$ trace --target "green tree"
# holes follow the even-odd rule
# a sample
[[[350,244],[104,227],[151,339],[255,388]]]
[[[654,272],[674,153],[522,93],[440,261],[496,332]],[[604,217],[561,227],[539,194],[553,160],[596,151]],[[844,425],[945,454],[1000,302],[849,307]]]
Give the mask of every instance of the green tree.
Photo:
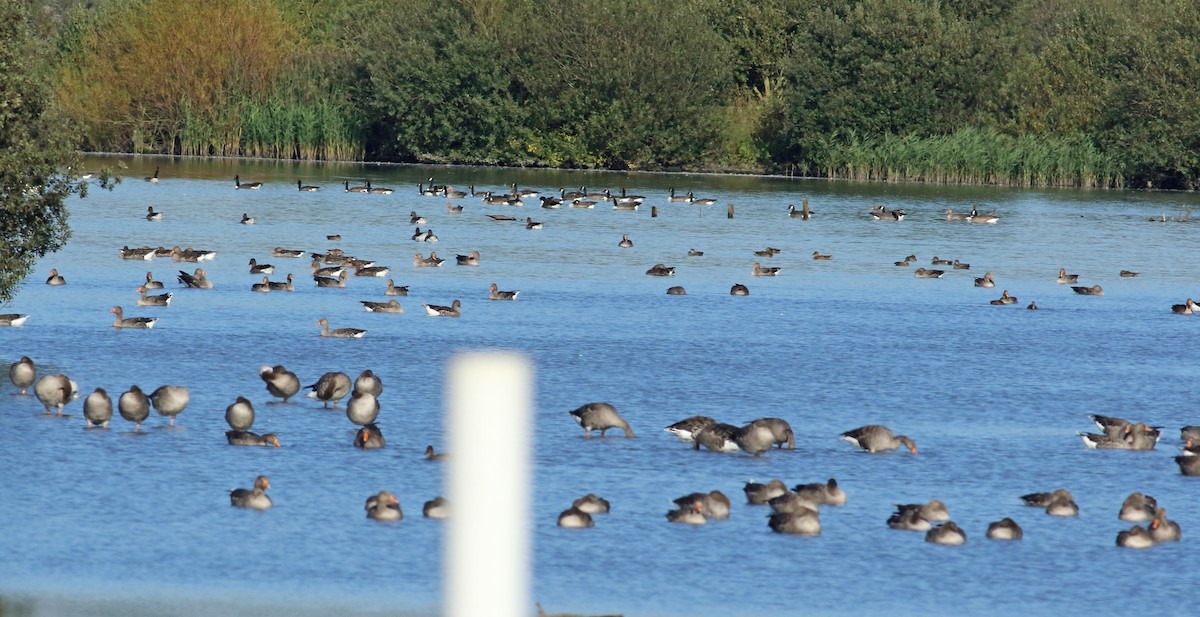
[[[10,301],[39,258],[62,247],[70,236],[66,199],[73,195],[86,196],[87,184],[69,173],[79,160],[73,130],[52,105],[52,93],[48,87],[50,70],[49,48],[44,41],[31,35],[29,3],[18,0],[0,0],[0,90],[0,245],[0,302]],[[110,187],[108,177],[103,177],[102,186]]]

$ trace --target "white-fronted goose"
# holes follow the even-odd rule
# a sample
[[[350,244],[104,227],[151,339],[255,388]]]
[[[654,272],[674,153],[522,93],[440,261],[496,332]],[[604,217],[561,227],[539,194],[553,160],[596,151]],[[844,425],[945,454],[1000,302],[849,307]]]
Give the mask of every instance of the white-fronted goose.
[[[1079,274],[1067,274],[1064,268],[1060,268],[1058,276],[1056,280],[1057,284],[1073,284],[1078,282]]]
[[[882,425],[867,425],[842,433],[840,437],[842,440],[857,446],[868,452],[873,453],[895,449],[902,445],[909,449],[911,453],[916,454],[918,450],[916,445],[909,437],[902,435],[894,435],[890,429]]]
[[[1139,525],[1135,525],[1128,530],[1119,532],[1116,539],[1116,543],[1117,547],[1140,549],[1148,548],[1152,547],[1155,543],[1150,533]]]
[[[158,414],[169,418],[169,425],[174,427],[176,418],[186,407],[190,400],[190,392],[185,386],[163,385],[156,389],[150,396],[151,403]]]
[[[27,395],[27,390],[34,382],[36,378],[36,369],[35,364],[28,356],[21,356],[18,360],[10,365],[9,370],[9,376],[10,380],[14,386],[20,389],[20,395]]]
[[[655,276],[674,276],[675,272],[675,268],[666,266],[662,263],[656,264],[646,271],[646,275]]]
[[[479,266],[480,253],[474,250],[466,255],[456,255],[456,263],[460,266]]]
[[[324,373],[314,384],[305,387],[312,390],[306,397],[323,401],[325,409],[329,407],[329,402],[333,400],[333,409],[337,408],[338,401],[350,393],[352,385],[350,377],[343,372],[331,372]]]
[[[366,501],[364,507],[367,517],[371,519],[383,522],[399,521],[403,519],[403,514],[397,498],[392,492],[385,490],[371,496]]]
[[[365,335],[366,330],[351,328],[339,328],[331,330],[327,319],[323,317],[315,323],[321,327],[320,335],[323,337],[340,338],[361,338]]]
[[[933,528],[926,532],[925,541],[932,543],[944,545],[961,545],[965,543],[967,539],[965,532],[958,527],[953,521],[948,521]]]
[[[235,188],[245,190],[256,190],[262,187],[262,182],[250,182],[244,183],[240,181],[240,175],[235,175]]]
[[[1023,539],[1023,531],[1019,525],[1011,518],[1006,517],[998,521],[992,522],[988,525],[986,533],[987,538],[995,540],[1019,540]]]
[[[265,366],[260,367],[260,378],[264,381],[267,391],[273,396],[283,399],[282,403],[287,403],[289,398],[297,393],[300,388],[300,382],[296,374],[288,370],[283,365]]]
[[[461,301],[458,299],[454,299],[450,306],[423,304],[427,314],[430,316],[439,316],[456,318],[461,317]]]
[[[192,275],[183,271],[179,271],[178,279],[185,287],[201,289],[211,289],[215,286],[207,278],[205,270],[201,268],[197,268]]]
[[[664,430],[674,435],[682,441],[690,443],[694,441],[694,434],[701,429],[717,422],[711,417],[700,415],[696,415],[674,423],[666,427]]]
[[[1103,296],[1103,288],[1097,284],[1090,287],[1082,286],[1072,286],[1072,290],[1077,294],[1081,295],[1098,296]]]
[[[231,505],[237,507],[261,510],[269,509],[273,504],[271,498],[265,494],[265,489],[271,488],[267,476],[261,475],[256,478],[252,489],[248,489],[240,488],[231,490],[230,495]]]
[[[386,442],[379,427],[375,424],[369,424],[359,429],[356,432],[353,444],[354,446],[365,450],[372,449],[378,449],[386,447]]]
[[[83,405],[84,411],[84,416],[88,427],[100,426],[106,429],[113,414],[112,401],[104,389],[97,387],[95,391],[86,398]]]
[[[138,306],[169,306],[174,293],[169,293],[153,295],[149,295],[146,287],[143,285],[136,288],[139,293],[139,297],[137,302]]]
[[[608,429],[617,428],[622,430],[626,438],[631,438],[635,436],[630,426],[619,414],[614,406],[606,402],[591,402],[569,412],[569,413],[585,431],[585,437],[590,439],[591,431],[596,430],[600,431],[600,436],[604,437]]]
[[[1157,507],[1157,503],[1154,497],[1146,495],[1140,492],[1133,492],[1124,501],[1118,513],[1118,519],[1129,522],[1146,522],[1154,519]]]
[[[384,293],[388,296],[408,296],[409,290],[409,286],[396,286],[393,279],[387,279],[387,287]]]
[[[386,302],[368,301],[360,301],[366,311],[370,312],[400,314],[404,312],[402,305],[396,299],[392,299]]]
[[[123,311],[120,306],[116,306],[109,310],[116,316],[113,323],[114,328],[152,329],[158,318],[142,317],[140,316],[127,318],[123,317]]]
[[[159,281],[154,280],[152,272],[146,272],[146,280],[143,285],[146,289],[150,290],[157,289],[163,289],[164,287],[163,283]]]
[[[594,521],[590,514],[576,507],[572,506],[558,515],[556,524],[560,527],[567,528],[588,528],[594,526]]]
[[[46,280],[46,284],[52,286],[58,286],[66,284],[65,278],[60,275],[56,269],[51,269],[48,277]]]
[[[255,258],[250,258],[249,263],[249,274],[273,274],[275,269],[272,264],[259,264]]]
[[[299,178],[297,181],[297,187],[299,192],[315,192],[321,189],[319,186],[311,185],[304,185]]]
[[[450,508],[449,501],[443,497],[438,496],[433,499],[426,502],[423,506],[423,516],[427,518],[438,519],[444,519],[450,517]]]
[[[230,428],[236,431],[248,431],[253,425],[255,418],[255,412],[252,403],[244,397],[238,396],[234,403],[227,406],[225,413],[225,419]]]
[[[772,479],[768,483],[764,484],[751,481],[745,484],[743,490],[746,496],[748,503],[752,505],[765,505],[772,499],[783,495],[788,492],[785,484],[780,479]]]
[[[357,390],[353,390],[346,404],[346,415],[348,420],[355,425],[364,426],[375,423],[380,411],[380,404],[374,394]]]
[[[611,505],[608,500],[591,493],[577,499],[573,502],[572,506],[581,510],[589,514],[605,514],[610,512]]]
[[[499,289],[497,284],[493,283],[489,286],[489,300],[515,300],[519,294],[520,290],[503,291]]]
[[[304,250],[296,249],[289,249],[282,247],[274,247],[270,256],[280,258],[300,258],[304,256],[305,252]]]
[[[140,424],[148,418],[150,409],[150,400],[137,385],[132,385],[129,390],[121,394],[118,400],[118,410],[122,418],[128,421],[135,423],[135,431],[140,431]]]
[[[260,435],[249,431],[230,430],[225,432],[228,444],[242,446],[256,446],[263,447],[267,446],[280,447],[281,445],[276,434],[272,433],[268,433]]]
[[[777,512],[768,519],[768,525],[773,532],[779,533],[808,536],[821,535],[821,525],[818,514],[815,510],[803,509],[795,512]]]

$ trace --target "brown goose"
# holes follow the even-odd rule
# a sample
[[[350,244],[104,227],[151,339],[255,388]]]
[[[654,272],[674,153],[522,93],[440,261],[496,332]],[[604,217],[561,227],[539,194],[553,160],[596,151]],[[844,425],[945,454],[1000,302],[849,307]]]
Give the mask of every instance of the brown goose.
[[[1155,542],[1178,541],[1181,539],[1181,529],[1179,523],[1167,519],[1165,508],[1156,508],[1154,517],[1149,526],[1150,535]]]
[[[993,273],[987,272],[981,277],[975,278],[974,282],[974,286],[984,288],[995,288]]]
[[[387,279],[387,287],[384,293],[388,296],[408,296],[409,290],[409,286],[396,286],[393,279]]]
[[[374,424],[380,410],[380,405],[375,395],[358,390],[353,390],[346,404],[346,416],[354,425],[363,426]]]
[[[1140,549],[1148,548],[1152,547],[1155,543],[1150,533],[1139,525],[1135,525],[1128,530],[1119,532],[1116,539],[1116,545],[1120,547]]]
[[[151,403],[158,414],[169,418],[169,425],[174,427],[176,416],[185,409],[190,400],[190,392],[185,386],[165,385],[156,389],[150,396]]]
[[[785,420],[781,418],[761,418],[752,421],[753,424],[763,426],[769,429],[773,435],[774,445],[781,448],[786,447],[793,450],[795,446],[794,433],[789,423]]]
[[[386,276],[390,272],[390,268],[385,266],[364,266],[362,267],[356,267],[354,273],[355,276],[371,277],[377,277],[381,278]]]
[[[381,431],[377,425],[373,424],[369,424],[359,429],[356,433],[354,440],[354,446],[365,450],[370,449],[377,449],[385,447],[386,443]]]
[[[698,502],[692,502],[689,508],[681,508],[669,511],[666,515],[668,522],[695,525],[700,525],[704,524],[708,521],[702,512],[702,505]]]
[[[351,391],[352,383],[348,375],[343,372],[330,372],[323,374],[314,384],[305,387],[312,390],[306,397],[323,401],[325,409],[329,407],[329,401],[333,401],[333,408],[336,409],[338,401],[348,395]]]
[[[630,426],[619,414],[614,406],[605,402],[589,403],[569,412],[585,431],[585,437],[590,438],[592,430],[599,430],[602,438],[608,429],[617,428],[622,430],[626,438],[631,438],[635,436]]]
[[[345,282],[349,277],[348,273],[343,270],[340,274],[335,277],[323,276],[315,276],[313,277],[317,287],[334,288],[345,288]]]
[[[990,523],[987,528],[986,535],[987,538],[997,540],[1021,540],[1023,537],[1023,531],[1019,525],[1011,518],[1006,517],[1000,520]]]
[[[694,439],[694,434],[704,427],[717,423],[712,417],[697,415],[685,419],[668,426],[664,430],[674,435],[682,441],[691,443]]]
[[[271,291],[286,291],[290,292],[294,290],[294,281],[292,273],[288,273],[284,281],[266,281]]]
[[[52,286],[56,286],[65,285],[66,283],[65,279],[58,273],[57,269],[51,269],[48,277],[46,280],[46,284]]]
[[[423,304],[426,311],[429,316],[457,317],[461,317],[461,312],[460,310],[461,304],[460,300],[456,299],[448,306]]]
[[[404,312],[402,305],[396,299],[392,299],[386,302],[366,301],[359,301],[364,306],[364,310],[368,312],[387,313],[400,314]]]
[[[440,267],[445,260],[438,258],[435,251],[431,251],[430,257],[426,258],[420,253],[415,254],[413,261],[415,267]]]
[[[255,418],[255,413],[252,403],[244,397],[238,396],[236,401],[228,406],[225,413],[225,419],[228,425],[235,431],[248,431],[253,425]]]
[[[28,356],[21,356],[18,361],[11,364],[9,368],[9,377],[14,386],[20,389],[20,395],[25,396],[29,387],[34,383],[36,376],[36,368],[34,363]]]
[[[773,532],[798,535],[811,536],[821,535],[821,525],[818,512],[810,509],[802,508],[796,511],[782,512],[777,512],[768,519],[768,525]]]
[[[148,295],[146,287],[143,285],[136,288],[139,293],[139,298],[137,302],[138,306],[168,306],[173,296],[173,293],[169,293],[153,295]]]
[[[743,488],[748,503],[754,505],[766,505],[770,500],[783,495],[788,492],[785,484],[780,479],[774,479],[765,484],[754,482],[747,482]]]
[[[119,306],[115,306],[109,311],[116,315],[113,325],[114,328],[152,329],[158,318],[138,317],[123,318],[123,309]]]
[[[771,449],[775,442],[774,432],[768,426],[752,422],[737,429],[731,437],[740,450],[757,456]]]
[[[914,278],[923,278],[927,279],[940,278],[944,277],[944,270],[932,269],[926,269],[920,266],[914,273]]]
[[[1009,305],[1016,304],[1018,301],[1017,297],[1009,295],[1008,290],[1004,290],[1001,297],[990,301],[990,305]]]
[[[150,409],[150,400],[137,385],[132,385],[129,390],[121,394],[118,400],[118,410],[122,418],[128,421],[135,423],[135,431],[140,431],[140,424],[148,418]]]
[[[608,500],[591,493],[577,499],[573,502],[572,506],[581,510],[589,514],[603,514],[610,513],[611,505]]]
[[[381,395],[383,388],[382,380],[370,369],[366,369],[359,374],[354,381],[353,389],[377,396]]]
[[[112,417],[113,406],[110,398],[104,389],[97,387],[95,391],[86,398],[83,405],[84,411],[84,415],[88,429],[98,425],[106,429]]]
[[[938,526],[933,528],[926,532],[925,541],[943,545],[960,545],[965,543],[967,539],[965,532],[958,527],[953,521],[948,521]]]
[[[725,423],[715,423],[703,427],[693,433],[693,449],[698,450],[701,445],[713,452],[735,452],[739,450],[738,444],[732,438],[738,427]]]
[[[280,258],[301,258],[305,255],[305,250],[295,249],[289,249],[282,247],[274,247],[270,256]]]
[[[560,513],[557,519],[557,526],[565,528],[588,528],[594,526],[594,521],[590,514],[576,507],[573,506]]]
[[[300,388],[300,382],[296,374],[288,370],[283,365],[265,366],[260,367],[260,377],[265,383],[267,391],[273,396],[283,399],[282,403],[287,403],[289,398],[297,393]]]
[[[258,446],[263,447],[267,446],[280,447],[281,445],[277,436],[273,433],[268,433],[261,435],[248,431],[229,430],[225,432],[227,438],[227,442],[231,445],[248,446]]]
[[[265,494],[265,489],[270,488],[269,479],[265,476],[261,475],[256,478],[252,489],[248,489],[240,488],[231,490],[230,495],[231,505],[235,507],[247,508],[259,510],[265,510],[270,508],[273,504],[271,498]]]
[[[1200,476],[1200,456],[1179,455],[1175,457],[1175,461],[1179,467],[1182,475],[1187,476]]]
[[[948,521],[950,517],[948,509],[944,503],[938,499],[934,499],[924,504],[898,504],[895,506],[899,515],[903,516],[909,513],[914,513],[925,521],[934,522]]]
[[[472,251],[466,255],[456,255],[456,263],[460,266],[479,266],[480,254],[478,251]]]
[[[1039,492],[1022,495],[1020,498],[1026,506],[1044,508],[1057,499],[1073,500],[1073,496],[1068,490],[1059,488],[1051,492]]]
[[[1067,274],[1064,268],[1060,268],[1058,276],[1056,280],[1057,284],[1072,284],[1078,282],[1079,274]]]
[[[403,514],[397,498],[389,491],[385,490],[368,498],[365,503],[364,507],[368,518],[379,521],[398,521],[403,519]]]
[[[917,446],[911,439],[903,435],[893,435],[892,431],[883,425],[867,425],[842,433],[840,437],[843,441],[853,444],[868,452],[873,453],[895,449],[902,445],[909,449],[913,454],[917,454]]]
[[[365,335],[366,330],[351,328],[340,328],[331,330],[327,319],[323,317],[316,322],[322,329],[320,334],[322,337],[341,338],[361,338]]]
[[[489,300],[515,300],[520,292],[520,290],[503,291],[499,289],[497,284],[492,283],[489,288]]]

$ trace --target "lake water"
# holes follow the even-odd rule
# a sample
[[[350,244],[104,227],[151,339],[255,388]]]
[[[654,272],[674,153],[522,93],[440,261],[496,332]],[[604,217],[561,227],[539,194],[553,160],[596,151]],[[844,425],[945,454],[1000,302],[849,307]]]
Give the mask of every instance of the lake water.
[[[421,503],[441,493],[442,468],[421,456],[427,443],[443,448],[443,368],[455,352],[485,348],[520,350],[536,367],[533,597],[549,611],[638,615],[1021,615],[1179,613],[1192,603],[1197,578],[1188,565],[1200,524],[1200,480],[1181,476],[1174,462],[1180,426],[1196,423],[1198,317],[1173,316],[1169,306],[1199,295],[1192,257],[1199,245],[1195,223],[1147,222],[1196,203],[1195,195],[873,185],[777,178],[128,158],[90,160],[88,165],[127,163],[123,185],[70,204],[73,236],[65,250],[46,257],[6,311],[31,314],[24,328],[0,328],[0,362],[30,355],[41,372],[66,372],[86,393],[103,386],[114,399],[131,385],[186,384],[192,400],[173,431],[155,414],[138,436],[118,415],[108,430],[82,430],[82,399],[69,405],[70,419],[43,418],[39,403],[3,384],[0,442],[0,592],[37,614],[432,614],[440,605],[441,523],[421,517]],[[257,369],[283,363],[307,385],[326,371],[375,371],[385,383],[380,420],[388,448],[365,452],[352,448],[353,424],[309,399],[271,406]],[[462,214],[448,213],[445,198],[418,196],[415,185],[430,178],[459,188],[618,189],[649,196],[640,211],[492,206],[467,197]],[[789,485],[838,478],[850,503],[821,512],[824,533],[814,539],[777,535],[767,529],[765,508],[743,504],[742,484],[779,478]],[[736,425],[763,416],[785,417],[796,431],[797,448],[759,456],[694,451],[661,429],[697,413]],[[275,245],[322,252],[332,246],[391,267],[397,284],[412,286],[401,315],[366,313],[359,300],[383,300],[384,279],[351,277],[345,289],[316,288],[305,261],[269,257]],[[1184,529],[1184,542],[1137,551],[1115,548],[1120,503],[1133,490],[1155,495]],[[884,525],[894,504],[942,500],[970,538],[962,547],[941,547]],[[1089,412],[1165,426],[1157,451],[1088,451],[1074,432],[1091,429]],[[146,244],[216,250],[206,268],[214,290],[183,289],[174,279],[197,264],[119,260],[118,248]],[[695,527],[666,523],[671,498],[716,488],[735,501],[730,519]],[[226,446],[224,408],[241,394],[257,406],[256,431],[279,433],[281,449]],[[589,401],[612,401],[638,436],[587,440],[567,412]],[[914,438],[921,453],[866,454],[837,439],[840,431],[880,422]],[[588,530],[558,529],[556,515],[589,491],[610,499],[614,509]],[[1062,520],[1021,505],[1020,494],[1070,488],[1082,513]],[[270,475],[275,508],[263,513],[230,508],[227,489],[250,485],[259,473]],[[363,517],[363,499],[385,488],[397,493],[407,518],[397,525],[379,525]],[[297,275],[295,292],[251,293],[251,257]],[[135,289],[149,269],[175,296],[169,308],[137,307]],[[1082,297],[1054,281],[1060,266],[1104,287],[1104,297]],[[1026,528],[1023,542],[987,541],[986,524],[1009,515]],[[161,318],[152,331],[114,330],[110,307]],[[913,278],[935,255],[972,264],[937,281]],[[1002,216],[995,226],[946,221],[941,211],[975,208]],[[368,329],[362,340],[322,339],[314,322],[323,316],[336,327]],[[414,243],[408,212],[424,214],[440,243]],[[909,212],[901,223],[873,222],[866,213],[873,202]],[[462,319],[428,318],[421,303],[448,304],[462,299]],[[715,207],[665,201],[671,187],[718,199]],[[366,178],[395,195],[346,194],[341,183]],[[449,261],[440,268],[412,268],[412,254],[433,249]],[[489,302],[492,283],[522,292],[516,302]],[[814,219],[788,219],[786,208],[808,196]],[[778,277],[751,277],[754,261],[784,268]],[[645,270],[659,262],[678,268],[673,278],[646,277]],[[454,266],[454,254],[482,253],[478,268]],[[233,175],[265,184],[259,191],[234,190]],[[1005,288],[1020,299],[1016,306],[990,306]],[[972,286],[986,270],[996,275],[995,290]],[[67,286],[44,286],[50,267],[59,269]],[[298,193],[295,179],[324,187],[318,193]],[[493,222],[487,213],[507,213],[523,222]],[[165,214],[162,222],[143,219],[148,205]],[[783,251],[770,259],[752,254],[770,245]],[[750,286],[749,297],[729,296],[738,282]],[[892,265],[910,253],[919,258],[911,268]],[[526,216],[546,223],[543,230],[526,230]],[[688,296],[667,296],[670,285],[684,285]],[[161,165],[160,183],[141,181]],[[635,246],[616,246],[626,232]]]

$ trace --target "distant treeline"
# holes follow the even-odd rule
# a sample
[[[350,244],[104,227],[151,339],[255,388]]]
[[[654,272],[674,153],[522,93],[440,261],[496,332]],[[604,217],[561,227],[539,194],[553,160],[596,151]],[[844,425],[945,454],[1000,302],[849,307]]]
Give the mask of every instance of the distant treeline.
[[[82,124],[84,149],[128,152],[633,169],[693,169],[759,171],[856,179],[1040,186],[1196,188],[1200,179],[1200,4],[1194,0],[549,0],[59,0],[45,28],[56,44],[57,97],[64,109]]]

